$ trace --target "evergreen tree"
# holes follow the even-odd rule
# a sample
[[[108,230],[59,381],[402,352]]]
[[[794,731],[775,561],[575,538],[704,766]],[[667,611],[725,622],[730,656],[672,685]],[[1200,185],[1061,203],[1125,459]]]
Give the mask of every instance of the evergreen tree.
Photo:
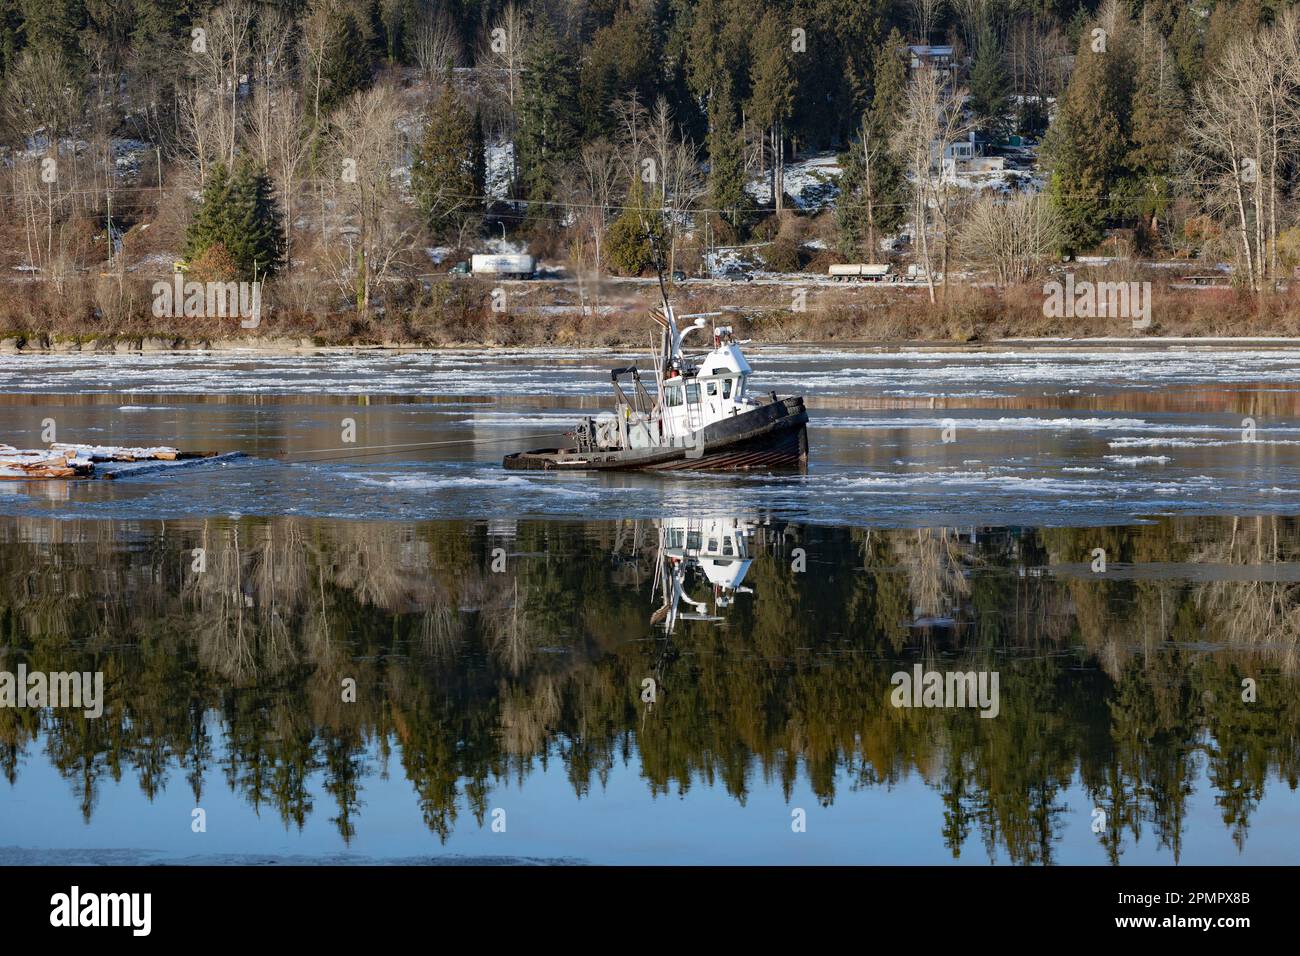
[[[321,68],[321,104],[322,115],[352,94],[369,86],[372,78],[371,59],[367,34],[354,15],[335,13],[330,20],[330,31]]]
[[[222,245],[237,269],[235,278],[242,280],[260,280],[274,275],[283,263],[283,230],[281,214],[274,196],[271,181],[264,169],[245,156],[231,172],[222,162],[214,166],[203,189],[199,207],[187,232],[186,257],[192,261],[216,244]]]
[[[898,29],[894,28],[879,48],[874,60],[875,67],[873,96],[870,105],[871,115],[881,130],[892,131],[897,123],[905,97],[908,78],[907,73],[908,47]]]
[[[379,0],[378,8],[376,12],[377,18],[382,28],[385,55],[390,62],[397,62],[403,59],[406,48],[410,26],[415,23],[419,12],[416,0]]]
[[[82,61],[78,35],[86,24],[86,13],[82,0],[19,0],[26,46],[40,52],[59,52],[70,62],[80,66]]]
[[[1183,3],[1170,35],[1170,44],[1181,77],[1189,90],[1203,79],[1204,44],[1201,30],[1202,17],[1193,5]]]
[[[447,82],[432,103],[412,169],[412,190],[432,234],[438,238],[455,233],[482,213],[481,197],[484,191],[484,149],[478,116],[468,108],[461,97]]]
[[[1049,127],[1049,116],[1045,106],[1039,98],[1034,96],[1025,96],[1021,102],[1017,114],[1015,129],[1019,135],[1033,139],[1039,139]]]
[[[1000,44],[992,29],[985,25],[979,35],[970,77],[970,93],[969,108],[978,120],[979,128],[992,138],[1000,139],[1006,133],[1006,115],[1010,107],[1011,82]]]
[[[22,22],[15,0],[0,0],[0,76],[6,75],[21,48]]]
[[[747,48],[746,38],[751,27],[752,8],[739,9],[738,0],[699,0],[693,11],[693,19],[687,51],[687,78],[690,89],[709,111],[724,87],[732,99],[733,108],[737,97],[743,100],[746,91],[737,87],[748,80],[744,62]]]
[[[1171,181],[1175,156],[1182,140],[1186,110],[1186,99],[1177,78],[1174,59],[1157,36],[1149,53],[1142,57],[1132,98],[1132,144],[1127,161],[1137,180],[1139,213],[1151,228],[1156,228],[1172,197]]]
[[[628,276],[638,276],[654,265],[654,244],[662,241],[662,218],[659,210],[649,205],[653,197],[647,195],[639,177],[634,177],[624,209],[610,226],[605,239],[606,257],[614,272]]]
[[[903,168],[893,150],[889,149],[889,140],[896,130],[906,87],[906,43],[895,28],[877,51],[874,95],[870,109],[865,113],[847,151],[840,157],[839,198],[835,207],[840,253],[853,260],[875,262],[879,254],[879,239],[893,233],[904,220],[908,199],[908,190]]]
[[[185,252],[186,258],[192,261],[212,246],[223,241],[226,233],[226,210],[230,203],[230,173],[224,162],[217,162],[211,168],[202,189],[199,204],[187,230]]]
[[[879,254],[879,239],[893,233],[904,220],[908,193],[907,185],[900,162],[888,145],[888,134],[879,116],[874,112],[863,117],[859,132],[840,159],[839,196],[836,207],[840,252],[853,261],[875,262]]]
[[[140,76],[156,82],[162,77],[171,78],[178,74],[181,64],[175,52],[184,42],[185,31],[189,21],[189,3],[184,0],[132,0],[132,18],[131,49],[136,71]]]
[[[774,207],[779,213],[783,205],[784,125],[792,112],[795,90],[795,75],[791,62],[790,35],[781,17],[774,10],[768,10],[753,35],[751,50],[751,92],[747,111],[758,126],[767,130],[771,150],[770,191]]]
[[[548,200],[552,198],[559,169],[575,155],[577,148],[575,73],[571,58],[561,45],[549,23],[543,19],[531,32],[523,63],[524,80],[520,105],[517,150],[527,196],[532,200]]]
[[[825,128],[831,143],[841,144],[855,134],[859,118],[870,107],[883,70],[893,70],[895,63],[879,63],[879,50],[891,27],[903,23],[899,4],[894,0],[808,0],[810,13],[799,21],[808,28],[808,53],[801,57],[801,70],[806,71],[800,86],[806,93],[796,119],[801,127]],[[906,61],[900,58],[897,66],[905,68]]]
[[[618,99],[635,94],[643,104],[652,103],[657,95],[657,69],[659,61],[656,27],[649,8],[625,6],[616,14],[613,23],[596,31],[588,47],[581,73],[579,101],[586,139],[614,135],[615,120],[612,106]]]
[[[1057,117],[1042,148],[1051,171],[1049,194],[1063,217],[1063,249],[1073,253],[1093,247],[1103,238],[1104,230],[1111,218],[1124,207],[1121,196],[1132,182],[1124,163],[1129,153],[1130,87],[1131,60],[1120,37],[1111,37],[1105,51],[1093,51],[1090,35],[1084,30],[1070,83],[1060,104]]]
[[[742,237],[748,227],[753,200],[745,190],[743,147],[728,86],[724,84],[717,93],[710,109],[710,133],[708,138],[710,167],[708,177],[708,204],[726,225],[736,239]]]

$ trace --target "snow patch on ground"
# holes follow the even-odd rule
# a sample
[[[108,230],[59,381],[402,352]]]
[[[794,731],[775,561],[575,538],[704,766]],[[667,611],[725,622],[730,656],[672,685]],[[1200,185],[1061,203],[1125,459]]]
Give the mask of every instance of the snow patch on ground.
[[[826,152],[812,155],[786,165],[784,176],[784,191],[799,209],[808,212],[817,212],[831,204],[839,194],[837,181],[841,171],[836,152]],[[746,185],[746,192],[760,203],[771,203],[771,178],[769,173],[752,178]]]
[[[514,153],[514,143],[507,141],[497,141],[487,145],[485,151],[485,192],[492,199],[503,200],[510,196],[510,184]]]

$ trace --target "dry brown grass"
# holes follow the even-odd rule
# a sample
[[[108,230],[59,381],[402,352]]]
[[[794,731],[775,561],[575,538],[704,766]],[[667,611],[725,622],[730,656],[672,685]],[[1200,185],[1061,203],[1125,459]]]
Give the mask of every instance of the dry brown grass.
[[[13,282],[15,294],[0,298],[0,338],[33,349],[104,349],[170,345],[195,346],[239,339],[332,345],[644,347],[649,340],[645,314],[658,297],[655,285],[608,285],[600,290],[601,312],[594,312],[591,288],[586,291],[586,310],[579,309],[576,291],[556,284],[510,283],[511,308],[506,314],[492,311],[490,282],[437,279],[427,288],[415,282],[395,283],[384,290],[386,304],[364,316],[347,308],[339,291],[301,274],[278,280],[268,293],[266,314],[258,329],[242,329],[237,319],[152,316],[152,284],[158,277],[79,274],[55,282],[36,279]],[[769,342],[984,342],[1007,338],[1189,336],[1300,336],[1300,290],[1257,295],[1234,289],[1169,289],[1167,275],[1153,280],[1152,325],[1135,331],[1130,320],[1115,318],[1052,318],[1044,315],[1041,283],[999,288],[958,284],[937,290],[938,301],[931,305],[926,288],[807,285],[804,310],[796,308],[796,285],[686,283],[673,291],[679,312],[730,311],[738,336]]]

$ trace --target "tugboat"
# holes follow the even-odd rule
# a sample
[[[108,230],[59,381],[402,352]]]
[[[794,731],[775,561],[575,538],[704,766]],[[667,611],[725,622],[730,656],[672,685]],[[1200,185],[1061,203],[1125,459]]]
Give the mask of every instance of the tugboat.
[[[808,419],[802,397],[751,396],[748,389],[751,370],[730,327],[709,323],[722,312],[677,316],[668,300],[661,269],[659,277],[662,307],[650,313],[661,334],[660,349],[653,357],[655,377],[649,391],[635,365],[611,370],[611,380],[617,401],[613,412],[583,419],[569,435],[573,446],[509,453],[503,460],[504,468],[535,470],[806,470],[808,451],[806,424]],[[684,352],[683,341],[689,334],[711,330],[711,349],[695,359]],[[619,380],[630,377],[630,397]],[[679,319],[692,323],[681,329]]]

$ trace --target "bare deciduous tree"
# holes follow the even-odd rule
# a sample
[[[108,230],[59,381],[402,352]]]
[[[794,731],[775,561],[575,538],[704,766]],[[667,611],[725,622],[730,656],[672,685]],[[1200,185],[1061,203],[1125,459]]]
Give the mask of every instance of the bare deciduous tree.
[[[1298,20],[1287,13],[1277,26],[1261,30],[1257,35],[1238,38],[1227,47],[1194,97],[1185,166],[1193,183],[1199,185],[1211,211],[1231,222],[1250,289],[1260,290],[1269,278],[1278,278],[1277,240],[1285,175],[1297,157],[1296,137],[1300,127],[1300,62],[1296,59]]]
[[[622,165],[618,149],[606,139],[599,138],[584,145],[579,155],[579,172],[575,197],[581,205],[580,220],[590,234],[594,252],[594,265],[598,274],[603,270],[603,239],[620,180]]]
[[[249,131],[253,145],[272,179],[284,214],[285,248],[285,264],[292,270],[292,242],[295,202],[300,176],[315,140],[315,133],[308,129],[304,105],[297,91],[286,86],[278,88],[260,87],[255,94]]]
[[[1063,90],[1068,80],[1070,59],[1066,42],[1057,25],[1043,16],[1018,20],[1008,31],[1006,50],[1007,65],[1011,73],[1013,90],[1019,95],[1034,97],[1044,104],[1047,97],[1055,96]]]
[[[967,213],[960,231],[962,256],[972,264],[991,269],[998,285],[1025,282],[1037,274],[1045,261],[1059,245],[1061,236],[1061,218],[1048,198],[1040,194],[1022,193],[1008,199],[995,195],[983,195]]]
[[[380,84],[350,96],[330,117],[328,181],[336,209],[347,222],[340,239],[327,245],[337,278],[354,296],[358,311],[368,311],[376,284],[390,278],[406,251],[413,231],[411,210],[403,201],[394,171],[406,163],[408,145],[400,125],[405,113],[398,92],[389,84]]]
[[[82,112],[83,97],[62,54],[56,51],[36,51],[28,49],[20,55],[10,72],[6,85],[9,120],[31,153],[14,164],[16,198],[23,211],[26,230],[29,263],[51,274],[56,260],[55,227],[66,215],[74,189],[75,173],[62,169],[61,143]],[[43,218],[46,236],[42,250],[38,232]]]
[[[178,93],[183,145],[202,183],[212,163],[218,160],[234,162],[242,126],[239,108],[239,102],[247,67],[252,39],[252,6],[244,0],[230,0],[210,13],[189,48],[190,79]]]
[[[908,4],[916,31],[918,43],[927,44],[936,21],[943,8],[945,0],[908,0]]]
[[[325,66],[334,29],[334,18],[338,15],[327,2],[312,5],[303,23],[300,45],[300,61],[306,98],[311,107],[312,125],[319,128],[323,118],[321,112],[324,98]]]
[[[524,56],[527,40],[527,21],[524,11],[513,3],[509,3],[495,20],[484,38],[484,48],[478,59],[486,103],[494,108],[490,112],[497,122],[501,134],[512,142],[516,140],[517,124]],[[519,177],[516,148],[512,153],[510,194],[514,195]]]
[[[445,10],[432,4],[426,4],[422,8],[411,38],[412,53],[417,64],[430,77],[439,77],[459,64],[462,54],[460,40],[454,25]]]
[[[939,241],[941,249],[941,271],[946,275],[951,243],[952,211],[956,188],[947,174],[945,161],[950,157],[952,145],[967,135],[971,127],[963,117],[964,90],[952,88],[944,74],[932,67],[924,66],[914,71],[907,88],[893,146],[908,175],[913,197],[913,226],[920,246],[931,303],[935,301],[934,276],[934,243]]]

